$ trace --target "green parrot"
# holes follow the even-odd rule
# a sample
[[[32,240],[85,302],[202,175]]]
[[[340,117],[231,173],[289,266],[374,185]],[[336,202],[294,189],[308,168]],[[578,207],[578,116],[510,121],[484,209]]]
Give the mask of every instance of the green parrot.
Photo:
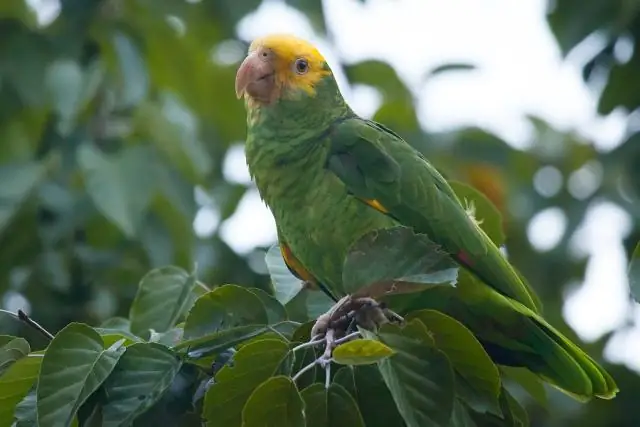
[[[343,262],[351,244],[370,231],[402,225],[428,236],[475,278],[470,285],[454,287],[457,304],[465,310],[459,319],[471,329],[498,363],[525,367],[549,383],[580,400],[614,397],[618,389],[610,375],[574,343],[557,331],[540,316],[535,296],[457,197],[445,179],[420,153],[384,125],[358,117],[345,102],[330,68],[321,54],[312,44],[290,35],[270,35],[254,41],[236,76],[235,88],[237,96],[244,99],[247,116],[246,160],[261,197],[274,215],[282,254],[288,267],[300,278],[318,284],[335,299],[345,295],[341,282]]]

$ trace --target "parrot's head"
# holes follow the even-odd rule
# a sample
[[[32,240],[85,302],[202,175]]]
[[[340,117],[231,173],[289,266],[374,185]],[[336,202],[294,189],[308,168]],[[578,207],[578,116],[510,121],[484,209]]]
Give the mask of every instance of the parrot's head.
[[[320,53],[311,43],[291,35],[275,34],[253,40],[249,48],[248,54],[238,69],[235,84],[235,88],[238,98],[245,97],[250,106],[267,106],[293,100],[300,105],[300,101],[313,102],[316,97],[321,86],[326,96],[325,86],[337,89],[332,73],[324,58]]]

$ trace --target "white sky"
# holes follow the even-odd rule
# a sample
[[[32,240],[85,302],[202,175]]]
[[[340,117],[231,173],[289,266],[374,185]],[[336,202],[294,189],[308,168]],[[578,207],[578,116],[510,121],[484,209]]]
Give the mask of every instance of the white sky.
[[[277,0],[266,0],[258,10],[241,21],[238,28],[239,34],[245,41],[272,32],[288,32],[304,37],[317,44],[331,64],[340,57],[350,63],[370,58],[384,59],[391,63],[417,97],[419,116],[424,126],[433,131],[449,129],[465,125],[477,125],[497,134],[515,146],[526,147],[533,131],[525,119],[526,114],[537,115],[561,131],[576,131],[606,150],[620,143],[626,127],[626,115],[618,110],[606,118],[596,114],[596,97],[581,81],[580,68],[601,42],[597,37],[589,38],[564,61],[545,20],[546,0],[368,0],[364,5],[356,0],[325,0],[324,5],[329,27],[335,39],[335,50],[317,37],[304,16]],[[564,311],[565,318],[584,340],[593,340],[624,322],[628,315],[626,265],[621,239],[630,229],[630,220],[620,208],[607,202],[591,207],[587,219],[573,240],[575,253],[591,254],[586,280],[570,293]],[[258,245],[266,245],[275,241],[275,223],[252,186],[233,216],[220,225],[220,234],[237,253],[248,253]],[[574,194],[585,196],[596,186],[602,175],[598,165],[591,165],[568,179],[551,170],[540,171],[532,185],[537,189],[552,194],[566,184]],[[527,231],[534,245],[541,251],[553,248],[564,232],[566,218],[557,208],[538,213],[532,220]],[[640,329],[636,328],[616,335],[606,350],[609,358],[640,370]],[[377,108],[379,95],[366,87],[346,88],[344,76],[337,76],[346,98],[357,112],[369,117]],[[250,185],[241,144],[230,150],[225,161],[225,175],[234,182]],[[213,205],[201,208],[193,225],[199,235],[211,235],[217,229],[219,217]],[[423,78],[429,70],[447,62],[471,62],[480,68],[476,71],[447,74],[427,82]],[[38,11],[41,21],[48,21],[59,12],[58,0],[26,0]],[[629,46],[621,46],[617,54],[629,55]],[[640,308],[636,307],[636,318],[640,320]]]

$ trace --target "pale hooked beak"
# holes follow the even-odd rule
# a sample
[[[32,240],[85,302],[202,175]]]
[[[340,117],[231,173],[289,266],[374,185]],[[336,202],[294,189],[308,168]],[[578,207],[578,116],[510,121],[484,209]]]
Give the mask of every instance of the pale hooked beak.
[[[270,101],[274,90],[275,82],[275,70],[272,61],[272,55],[265,51],[259,50],[251,53],[244,59],[237,72],[235,83],[235,89],[238,99],[246,94],[255,99],[261,101],[266,102]]]

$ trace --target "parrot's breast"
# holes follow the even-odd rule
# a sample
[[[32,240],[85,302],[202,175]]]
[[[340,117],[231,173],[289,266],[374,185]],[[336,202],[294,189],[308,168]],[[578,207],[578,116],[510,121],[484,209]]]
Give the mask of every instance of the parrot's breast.
[[[343,183],[332,173],[321,167],[309,166],[305,169],[296,172],[295,177],[289,184],[289,191],[270,198],[267,202],[272,211],[281,234],[293,253],[311,274],[324,284],[335,290],[342,289],[342,267],[349,248],[358,239],[368,232],[373,230],[397,225],[394,220],[372,208],[348,193]],[[269,190],[265,188],[267,195]]]

